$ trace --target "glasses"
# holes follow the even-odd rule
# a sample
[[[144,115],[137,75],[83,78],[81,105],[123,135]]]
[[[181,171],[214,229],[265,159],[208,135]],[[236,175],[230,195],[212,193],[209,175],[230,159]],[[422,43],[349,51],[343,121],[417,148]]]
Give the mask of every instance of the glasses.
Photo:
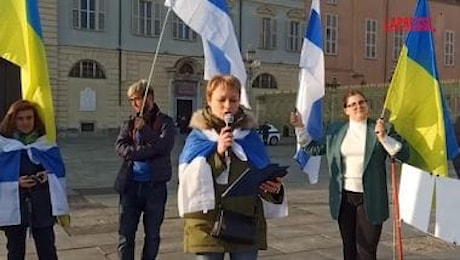
[[[367,103],[367,101],[365,100],[359,100],[361,101],[354,102],[350,104],[347,104],[346,107],[349,108],[356,108],[358,105],[361,106]]]
[[[132,97],[127,100],[132,103],[134,102],[143,100],[143,97]]]

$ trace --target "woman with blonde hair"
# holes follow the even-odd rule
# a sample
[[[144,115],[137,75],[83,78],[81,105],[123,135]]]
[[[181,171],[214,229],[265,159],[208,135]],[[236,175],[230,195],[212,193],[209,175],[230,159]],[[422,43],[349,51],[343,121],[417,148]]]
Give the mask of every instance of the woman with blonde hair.
[[[231,259],[257,259],[258,251],[267,249],[267,227],[264,212],[265,204],[277,205],[281,208],[280,213],[287,204],[281,204],[284,199],[284,190],[280,178],[273,178],[256,185],[247,187],[239,196],[225,195],[242,178],[251,178],[251,174],[257,174],[247,170],[251,167],[261,169],[268,165],[270,161],[266,149],[255,130],[257,126],[256,120],[240,107],[240,96],[241,86],[239,81],[236,77],[227,75],[219,75],[214,77],[208,82],[206,90],[206,107],[195,112],[192,117],[189,125],[192,130],[186,141],[179,160],[179,183],[178,200],[179,214],[185,218],[184,233],[184,248],[186,252],[195,253],[198,259],[224,259],[225,252],[229,254]],[[215,228],[220,226],[221,212],[232,212],[242,217],[253,221],[253,225],[244,230],[239,229],[238,224],[228,226],[228,230],[239,230],[241,234],[250,233],[249,229],[254,230],[253,236],[242,238],[230,238],[219,235]]]

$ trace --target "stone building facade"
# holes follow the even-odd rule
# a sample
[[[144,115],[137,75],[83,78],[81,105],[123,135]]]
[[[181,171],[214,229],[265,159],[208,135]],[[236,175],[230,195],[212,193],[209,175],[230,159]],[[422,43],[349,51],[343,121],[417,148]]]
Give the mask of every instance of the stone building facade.
[[[323,114],[323,122],[327,123],[332,121],[347,120],[343,110],[342,101],[344,95],[352,89],[356,89],[362,92],[366,97],[369,108],[369,116],[375,119],[380,117],[381,115],[388,86],[387,84],[376,84],[372,85],[355,85],[343,86],[336,88],[327,88],[322,104]],[[275,93],[269,93],[261,95],[257,97],[257,105],[259,109],[259,122],[270,121],[280,130],[288,127],[288,134],[293,134],[293,129],[289,123],[289,115],[293,110],[293,105],[296,101],[296,91],[282,91]],[[454,81],[446,81],[441,83],[442,90],[450,113],[452,124],[460,114],[460,80]]]
[[[148,78],[161,27],[167,12],[162,0],[64,0],[39,0],[40,11],[56,114],[57,126],[61,133],[116,129],[131,111],[125,95],[128,86],[141,78]],[[390,78],[404,34],[403,30],[389,31],[386,25],[395,19],[412,16],[416,0],[400,1],[387,0],[359,1],[323,0],[321,6],[326,68],[327,86],[385,83]],[[249,51],[255,50],[255,59],[261,62],[247,71],[251,74],[248,85],[254,111],[261,121],[274,121],[280,127],[284,122],[272,113],[275,104],[260,101],[274,93],[287,93],[297,90],[298,62],[306,14],[312,1],[290,0],[228,0],[229,12],[234,22],[235,29],[243,56]],[[204,103],[203,56],[201,39],[172,14],[166,22],[166,29],[152,80],[157,102],[162,110],[176,119],[187,117]],[[460,9],[459,0],[431,0],[430,4],[439,69],[441,79],[459,79],[460,67],[458,63],[460,24],[455,22]],[[290,110],[294,103],[280,104],[275,107],[288,106]]]

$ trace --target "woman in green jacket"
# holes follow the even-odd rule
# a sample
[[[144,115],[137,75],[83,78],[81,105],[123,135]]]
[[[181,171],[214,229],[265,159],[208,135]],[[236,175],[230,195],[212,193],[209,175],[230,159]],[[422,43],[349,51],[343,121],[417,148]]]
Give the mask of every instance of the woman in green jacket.
[[[348,122],[334,123],[328,125],[323,140],[316,141],[311,139],[306,135],[301,117],[298,113],[292,113],[290,120],[295,129],[298,140],[306,153],[312,155],[327,155],[330,176],[329,191],[329,204],[332,217],[338,221],[343,243],[344,260],[367,259],[376,259],[378,242],[381,234],[382,224],[389,216],[386,170],[386,158],[391,155],[402,161],[407,161],[409,154],[408,146],[390,126],[385,126],[383,119],[373,120],[368,118],[368,107],[366,98],[361,92],[353,90],[346,94],[343,99],[343,111],[348,117]]]
[[[178,200],[179,214],[185,218],[184,225],[184,252],[195,253],[198,259],[224,259],[224,254],[229,253],[231,259],[257,259],[258,249],[267,249],[266,234],[266,222],[262,200],[269,202],[273,205],[280,204],[280,209],[288,207],[283,202],[284,192],[280,178],[268,180],[251,190],[236,196],[229,196],[221,197],[222,193],[238,179],[249,167],[264,168],[269,162],[267,152],[255,129],[257,125],[255,120],[243,111],[240,105],[240,91],[241,87],[238,79],[232,76],[216,76],[208,82],[206,93],[207,106],[193,114],[189,126],[193,129],[187,138],[179,160],[179,179]],[[211,235],[214,224],[218,216],[218,207],[228,211],[235,212],[250,217],[255,220],[255,237],[252,243],[225,240]],[[226,114],[232,115],[233,120],[226,120]]]

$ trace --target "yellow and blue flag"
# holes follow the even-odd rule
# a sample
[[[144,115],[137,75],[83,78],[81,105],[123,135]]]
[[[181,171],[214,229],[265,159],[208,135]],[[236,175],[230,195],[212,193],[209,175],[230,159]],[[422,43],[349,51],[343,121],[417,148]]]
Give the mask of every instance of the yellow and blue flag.
[[[400,54],[394,74],[388,90],[384,106],[390,113],[389,121],[394,124],[396,130],[409,144],[411,149],[408,163],[416,167],[439,176],[446,176],[448,172],[447,160],[453,158],[458,152],[458,147],[443,94],[440,86],[436,64],[436,60],[431,27],[426,28],[418,28],[409,32]],[[426,0],[419,0],[415,9],[413,20],[430,20],[429,9]]]
[[[1,57],[15,64],[21,68],[21,75],[22,95],[23,99],[35,102],[38,106],[39,115],[45,124],[47,137],[47,142],[54,142],[56,134],[54,112],[48,74],[48,70],[38,9],[38,5],[37,0],[0,0],[0,57]]]

